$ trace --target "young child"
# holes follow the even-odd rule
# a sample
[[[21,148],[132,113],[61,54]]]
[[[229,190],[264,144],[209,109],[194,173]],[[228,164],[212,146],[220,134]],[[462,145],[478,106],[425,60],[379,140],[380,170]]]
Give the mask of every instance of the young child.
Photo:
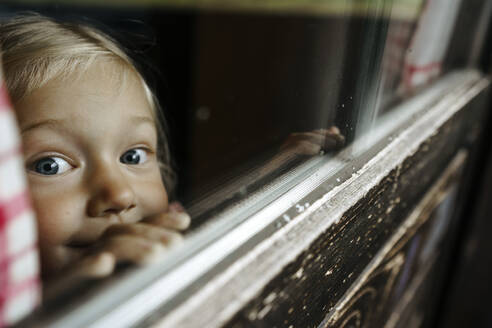
[[[117,262],[147,263],[158,259],[182,237],[178,231],[188,228],[190,218],[177,204],[168,205],[167,192],[171,186],[171,174],[167,144],[159,115],[159,107],[156,99],[132,61],[114,40],[93,28],[77,24],[61,23],[48,18],[33,14],[10,19],[0,25],[0,39],[6,84],[14,106],[20,128],[30,191],[37,217],[43,277],[53,277],[62,272],[77,276],[102,276],[110,274]]]

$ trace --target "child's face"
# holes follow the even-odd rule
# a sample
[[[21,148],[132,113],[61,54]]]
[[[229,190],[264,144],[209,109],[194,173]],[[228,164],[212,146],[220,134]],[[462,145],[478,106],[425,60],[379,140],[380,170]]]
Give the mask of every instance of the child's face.
[[[109,225],[119,222],[134,222],[167,210],[167,195],[162,181],[156,156],[157,136],[152,113],[140,83],[132,73],[128,73],[124,84],[115,76],[113,64],[96,63],[83,75],[74,74],[73,79],[53,80],[35,91],[15,106],[21,130],[28,177],[33,201],[37,214],[42,254],[71,250],[70,246],[83,245],[94,242]]]

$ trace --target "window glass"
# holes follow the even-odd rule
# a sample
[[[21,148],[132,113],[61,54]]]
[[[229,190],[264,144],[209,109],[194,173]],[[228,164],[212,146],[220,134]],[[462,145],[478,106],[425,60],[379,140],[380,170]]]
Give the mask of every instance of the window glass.
[[[161,103],[166,117],[171,150],[179,182],[174,194],[196,216],[209,217],[203,210],[237,201],[306,159],[322,152],[331,154],[371,128],[378,116],[423,83],[439,74],[460,1],[454,1],[449,7],[441,1],[406,0],[396,1],[354,1],[294,2],[290,1],[257,3],[245,0],[230,6],[218,1],[196,3],[179,1],[156,2],[152,4],[100,5],[60,1],[56,4],[45,4],[41,1],[23,4],[2,4],[2,16],[8,16],[23,10],[34,10],[59,19],[90,22],[113,35],[128,48],[143,68]],[[249,176],[228,192],[229,201],[222,196],[204,206],[191,206],[243,176]]]

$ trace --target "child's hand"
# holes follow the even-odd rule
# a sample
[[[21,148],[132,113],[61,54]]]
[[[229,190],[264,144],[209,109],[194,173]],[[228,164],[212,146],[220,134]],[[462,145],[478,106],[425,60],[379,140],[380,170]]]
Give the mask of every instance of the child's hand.
[[[180,232],[188,228],[190,221],[190,217],[184,210],[179,203],[175,202],[170,204],[167,212],[148,218],[136,223],[116,224],[109,227],[95,245],[83,250],[83,254],[66,275],[73,277],[87,278],[94,277],[103,277],[111,274],[114,270],[115,265],[120,262],[128,262],[143,265],[157,262],[165,257],[168,250],[178,245],[182,242],[182,236]]]
[[[191,222],[190,216],[186,212],[185,210],[179,202],[171,202],[168,207],[168,211],[144,220],[144,222],[161,227],[175,230],[182,231],[186,230],[189,226]]]
[[[336,126],[331,126],[330,128],[311,131],[312,132],[294,133],[290,134],[287,139],[281,147],[281,151],[289,151],[299,155],[308,155],[310,156],[319,154],[324,152],[338,150],[345,144],[345,138]]]

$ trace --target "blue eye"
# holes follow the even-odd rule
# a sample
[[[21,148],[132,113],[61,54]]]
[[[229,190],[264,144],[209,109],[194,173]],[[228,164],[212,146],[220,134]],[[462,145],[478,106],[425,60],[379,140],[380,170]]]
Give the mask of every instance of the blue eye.
[[[134,165],[141,164],[147,161],[147,152],[143,149],[135,148],[137,149],[132,149],[125,152],[120,158],[120,162],[125,164]]]
[[[71,169],[72,167],[67,161],[59,157],[46,157],[36,161],[33,165],[32,170],[42,175],[55,175],[63,173]]]

